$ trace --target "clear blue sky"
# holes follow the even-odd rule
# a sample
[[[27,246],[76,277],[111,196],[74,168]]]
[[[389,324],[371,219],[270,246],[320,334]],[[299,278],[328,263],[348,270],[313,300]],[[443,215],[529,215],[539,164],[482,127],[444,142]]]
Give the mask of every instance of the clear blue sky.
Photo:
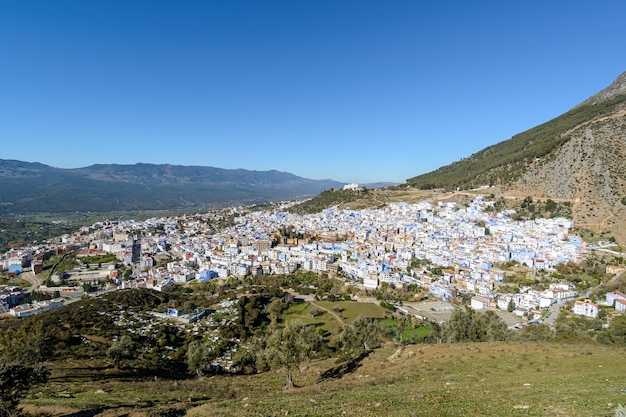
[[[0,5],[0,158],[42,163],[67,169],[102,163],[133,164],[139,162],[287,171],[302,177],[363,183],[378,181],[401,181],[446,165],[561,114],[606,86],[626,69],[626,4],[623,0],[587,1],[380,1],[302,0],[268,1],[46,0],[1,0]]]

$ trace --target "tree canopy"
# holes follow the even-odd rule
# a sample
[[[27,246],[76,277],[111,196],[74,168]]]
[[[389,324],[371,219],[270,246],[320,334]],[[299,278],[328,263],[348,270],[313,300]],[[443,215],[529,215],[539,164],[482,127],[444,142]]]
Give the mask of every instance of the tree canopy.
[[[107,356],[114,361],[114,366],[118,369],[120,369],[122,360],[131,358],[135,356],[136,352],[136,345],[128,335],[123,335],[112,344],[107,351]]]
[[[51,345],[42,324],[38,321],[30,320],[17,329],[12,329],[0,334],[0,417],[18,416],[17,407],[19,402],[25,395],[32,385],[45,382],[49,374],[48,369],[41,364],[49,355]]]
[[[483,313],[479,313],[468,307],[461,309],[455,309],[452,314],[450,319],[446,322],[442,329],[442,339],[448,343],[467,342],[503,341],[508,339],[509,335],[509,331],[504,321],[494,312],[490,310]]]
[[[299,321],[292,321],[283,328],[275,331],[268,337],[266,348],[259,353],[259,359],[272,367],[285,367],[287,371],[286,389],[290,389],[294,386],[292,374],[293,369],[297,367],[303,362],[308,360],[318,351],[321,346],[321,337],[318,335],[313,327],[305,325]]]
[[[368,353],[380,346],[380,338],[382,334],[380,326],[373,320],[359,317],[351,324],[346,324],[342,327],[338,342],[341,350],[346,355],[355,358],[363,354]]]

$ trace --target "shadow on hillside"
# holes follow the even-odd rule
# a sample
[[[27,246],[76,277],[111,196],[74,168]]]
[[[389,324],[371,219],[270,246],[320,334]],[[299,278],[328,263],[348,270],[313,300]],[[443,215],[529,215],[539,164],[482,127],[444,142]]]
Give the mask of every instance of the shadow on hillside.
[[[148,381],[156,381],[160,379],[168,379],[175,380],[186,379],[186,375],[181,369],[146,369],[138,367],[124,366],[120,369],[116,369],[111,366],[105,366],[101,367],[84,367],[74,368],[67,372],[56,372],[47,380],[60,382],[69,381],[73,381],[77,382],[85,380],[88,381],[106,381],[110,380],[129,381],[145,380]]]
[[[319,383],[331,379],[339,379],[348,374],[353,372],[361,366],[361,362],[368,356],[370,352],[366,352],[355,358],[350,361],[329,369],[323,372],[318,378],[317,383]]]
[[[92,417],[98,414],[98,413],[103,410],[85,410],[65,415],[61,416],[64,417]]]

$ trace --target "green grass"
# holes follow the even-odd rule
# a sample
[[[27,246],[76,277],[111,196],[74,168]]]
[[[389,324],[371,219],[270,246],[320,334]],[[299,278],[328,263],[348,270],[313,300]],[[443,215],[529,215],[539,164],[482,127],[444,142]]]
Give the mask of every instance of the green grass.
[[[618,364],[623,360],[626,350],[592,344],[481,343],[449,345],[411,345],[398,352],[392,344],[378,350],[361,362],[360,367],[340,378],[317,382],[318,374],[336,365],[333,359],[308,363],[294,374],[297,389],[283,392],[284,370],[249,376],[209,377],[196,380],[145,380],[129,372],[119,373],[107,364],[92,362],[52,363],[53,375],[45,386],[35,388],[29,398],[22,402],[31,411],[57,408],[62,411],[52,416],[69,415],[68,410],[100,410],[108,408],[125,408],[124,416],[140,416],[149,411],[178,407],[186,408],[188,416],[271,416],[278,415],[301,416],[504,416],[613,416],[616,405],[625,403],[623,369]],[[71,394],[71,398],[60,397],[59,393]]]
[[[402,332],[402,336],[403,340],[410,340],[414,338],[416,340],[422,340],[433,330],[428,327],[424,326],[420,326],[413,329],[407,329]]]
[[[361,303],[353,301],[339,301],[335,302],[325,301],[317,301],[313,302],[297,303],[292,304],[282,317],[283,322],[288,322],[292,320],[299,320],[306,324],[313,325],[335,335],[339,333],[342,325],[351,323],[360,316],[366,317],[379,318],[385,317],[388,311],[375,304],[369,303]],[[319,314],[315,316],[310,315],[310,310],[316,306]]]
[[[340,301],[336,302],[324,301],[319,301],[315,303],[332,311],[338,305],[341,311],[337,313],[346,323],[350,323],[360,316],[366,317],[379,318],[387,316],[388,311],[373,303],[363,303],[352,301]]]
[[[4,277],[0,277],[0,285],[15,286],[23,288],[27,288],[32,286],[32,284],[28,281],[17,276],[9,279],[5,276]]]

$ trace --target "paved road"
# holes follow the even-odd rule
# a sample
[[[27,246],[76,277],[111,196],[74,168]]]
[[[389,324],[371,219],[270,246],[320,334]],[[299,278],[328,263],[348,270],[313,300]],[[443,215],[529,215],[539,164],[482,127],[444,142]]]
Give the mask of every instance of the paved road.
[[[561,304],[552,304],[548,312],[545,316],[538,320],[538,322],[553,327],[558,316],[560,312]]]
[[[30,268],[29,269],[25,269],[22,271],[21,278],[31,283],[31,287],[30,290],[35,290],[39,288],[41,284],[41,283],[35,275]]]

